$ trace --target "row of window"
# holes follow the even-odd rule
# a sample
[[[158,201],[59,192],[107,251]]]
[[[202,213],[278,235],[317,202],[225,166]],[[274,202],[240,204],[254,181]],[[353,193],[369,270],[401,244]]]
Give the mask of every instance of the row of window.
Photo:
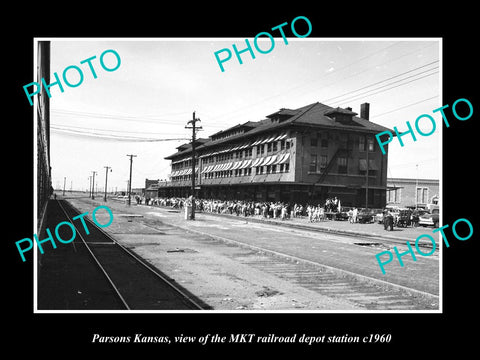
[[[401,188],[397,188],[395,189],[388,189],[386,193],[386,202],[389,203],[401,203],[402,199],[402,190]],[[416,200],[415,200],[417,204],[425,204],[429,203],[429,188],[427,187],[417,187],[416,190]]]
[[[242,169],[221,171],[210,172],[203,175],[204,179],[211,179],[229,177],[252,176],[252,168],[246,168]],[[289,172],[289,162],[284,164],[261,166],[255,167],[255,175],[268,174],[282,173]],[[184,181],[191,180],[191,175],[184,175],[182,176],[176,176],[172,177],[171,181]],[[195,177],[198,178],[198,173]]]
[[[208,164],[212,163],[225,161],[232,160],[248,159],[253,157],[253,147],[244,150],[240,150],[228,152],[221,154],[213,155],[202,158],[202,164]],[[256,157],[258,157],[266,155],[270,155],[278,151],[287,150],[291,148],[292,144],[292,140],[287,140],[283,139],[283,140],[276,141],[258,145],[255,146],[256,150]],[[189,159],[172,165],[172,171],[179,170],[191,167],[191,159]],[[197,158],[195,164],[198,165],[198,160]]]
[[[310,154],[309,172],[318,172],[324,170],[327,166],[327,155],[322,155],[318,156],[315,154]],[[338,157],[336,163],[337,161],[337,173],[345,174],[347,173],[348,165],[347,157]],[[368,163],[369,173],[371,176],[375,175],[378,169],[376,163],[375,159],[369,159]],[[364,175],[366,172],[366,159],[359,159],[359,174]]]
[[[358,151],[365,151],[368,149],[369,152],[373,152],[376,151],[375,142],[373,136],[360,135],[356,138],[358,138]],[[328,148],[329,142],[329,133],[324,135],[323,136],[319,134],[310,138],[310,147],[317,147],[319,144],[321,148]],[[339,143],[341,148],[345,148],[351,150],[354,148],[354,135],[349,135],[343,134],[336,137],[336,142]],[[330,137],[334,137],[331,133]]]

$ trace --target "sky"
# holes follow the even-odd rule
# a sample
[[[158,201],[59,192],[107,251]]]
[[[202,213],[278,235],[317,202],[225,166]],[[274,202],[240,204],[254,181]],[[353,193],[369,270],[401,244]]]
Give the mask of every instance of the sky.
[[[153,39],[41,39],[51,41],[51,80],[55,71],[62,81],[64,93],[56,86],[50,87],[52,185],[56,188],[63,188],[65,178],[66,189],[85,190],[89,188],[89,178],[94,170],[98,190],[104,190],[106,166],[110,167],[107,190],[125,191],[129,175],[130,158],[126,155],[133,153],[132,188],[144,187],[145,179],[167,179],[170,172],[170,161],[163,159],[191,137],[191,130],[185,128],[194,111],[203,129],[197,133],[197,137],[207,137],[219,131],[244,122],[261,120],[282,108],[294,109],[316,102],[335,107],[349,107],[360,114],[360,104],[370,102],[370,121],[392,129],[407,130],[406,121],[414,125],[418,116],[428,114],[437,120],[437,130],[427,138],[418,135],[415,143],[410,136],[404,136],[404,147],[395,138],[389,146],[388,177],[441,179],[441,115],[431,111],[441,106],[441,43],[439,39],[411,39],[388,38],[374,39],[288,38],[288,45],[280,37],[275,39],[274,50],[262,55],[253,47],[255,59],[247,52],[241,55],[244,64],[239,63],[234,54],[223,64],[225,71],[221,71],[213,53],[227,47],[233,54],[232,43],[241,50],[246,47],[244,38],[218,38],[190,39],[173,38]],[[78,87],[67,87],[62,80],[63,70],[72,64],[83,70],[83,80]],[[116,71],[104,71],[99,62],[102,52],[112,49],[117,52],[122,61]],[[115,67],[117,58],[111,53],[106,53],[103,59],[107,68]],[[68,70],[67,79],[74,84],[80,81],[76,70]],[[79,62],[95,56],[91,62],[98,78],[93,77],[88,65]],[[270,40],[260,38],[259,47],[264,50],[270,48]],[[433,125],[422,121],[419,126],[426,134]]]

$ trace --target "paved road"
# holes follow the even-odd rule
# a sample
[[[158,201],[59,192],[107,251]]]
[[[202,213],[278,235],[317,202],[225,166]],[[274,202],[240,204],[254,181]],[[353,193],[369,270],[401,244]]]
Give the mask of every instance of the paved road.
[[[338,269],[385,281],[435,295],[439,295],[439,251],[428,257],[417,256],[417,261],[413,261],[410,255],[403,256],[404,267],[401,267],[396,259],[384,267],[387,274],[383,275],[375,258],[376,254],[387,249],[393,250],[393,246],[397,246],[399,253],[408,250],[405,245],[390,242],[388,238],[380,242],[376,239],[373,244],[369,244],[368,239],[329,233],[321,233],[278,226],[273,224],[252,222],[248,218],[222,217],[199,213],[194,221],[184,219],[184,214],[173,209],[141,205],[133,205],[129,207],[121,203],[110,201],[107,204],[115,214],[131,213],[141,215],[149,219],[157,219],[162,222],[188,229],[197,233],[210,235],[239,242],[308,260]],[[102,204],[104,202],[95,200],[94,204]],[[350,224],[344,223],[347,228]],[[380,225],[371,224],[380,228]]]

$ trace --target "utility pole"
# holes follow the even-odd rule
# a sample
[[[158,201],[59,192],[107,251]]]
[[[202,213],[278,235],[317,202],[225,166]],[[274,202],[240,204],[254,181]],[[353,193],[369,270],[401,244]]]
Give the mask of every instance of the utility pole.
[[[128,206],[132,205],[131,204],[131,192],[132,174],[132,167],[133,157],[136,157],[136,155],[130,154],[125,155],[130,157],[130,173],[128,187]]]
[[[66,177],[64,177],[64,181],[63,192],[63,196],[65,196],[65,191]]]
[[[193,113],[192,120],[188,121],[185,127],[187,129],[192,129],[192,161],[191,159],[192,165],[191,183],[192,201],[192,207],[190,215],[190,220],[195,220],[195,147],[196,135],[196,131],[202,130],[202,126],[196,127],[196,121],[202,121],[198,118],[195,118],[195,110]]]
[[[415,209],[418,209],[418,164],[416,164],[416,179],[415,196]]]
[[[112,167],[104,166],[105,169],[106,167],[106,173],[105,186],[104,197],[104,201],[107,202],[107,184],[108,174],[108,170],[112,171],[111,168]]]
[[[92,171],[93,177],[92,183],[92,187],[91,198],[93,199],[95,198],[94,194],[95,190],[95,174],[97,173],[96,171]]]
[[[368,201],[369,183],[369,145],[370,139],[367,135],[366,140],[366,193],[365,206],[368,211]]]

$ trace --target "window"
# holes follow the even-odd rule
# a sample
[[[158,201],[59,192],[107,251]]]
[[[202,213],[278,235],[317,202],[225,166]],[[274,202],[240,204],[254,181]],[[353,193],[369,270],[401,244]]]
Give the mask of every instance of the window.
[[[271,172],[271,165],[267,165],[266,174],[267,172],[267,174]]]
[[[337,162],[338,168],[338,172],[343,174],[347,173],[347,158],[345,157],[338,157]]]
[[[263,166],[260,166],[256,167],[256,173],[259,174],[263,174]]]
[[[278,146],[277,141],[276,141],[272,143],[272,151],[275,152],[277,151],[277,144]]]
[[[257,145],[257,156],[259,156],[263,155],[264,151],[264,146],[262,143],[261,145]]]
[[[285,148],[285,140],[281,140],[280,143],[280,150],[284,150]]]
[[[285,172],[289,172],[289,163],[285,163],[284,166],[284,170]]]
[[[272,143],[268,143],[267,146],[267,152],[271,152],[272,150]]]
[[[276,165],[272,165],[272,170],[271,171],[272,173],[276,173],[276,168],[277,166]]]
[[[368,151],[371,152],[375,151],[374,144],[374,139],[372,137],[368,137],[367,139],[368,145]]]
[[[317,170],[317,155],[315,154],[311,154],[310,157],[309,172],[316,172]]]
[[[428,202],[428,188],[417,187],[416,190],[417,190],[416,203],[427,204]]]
[[[311,139],[310,137],[310,144],[312,147],[316,147],[318,143],[318,141],[316,137],[312,137]]]
[[[328,139],[322,139],[321,142],[321,147],[324,148],[328,148]]]
[[[395,188],[397,189],[391,189],[387,190],[387,200],[386,198],[387,203],[400,203],[401,201],[401,189],[399,188]]]
[[[359,151],[365,151],[365,137],[363,136],[359,136]]]
[[[327,164],[327,155],[321,155],[320,158],[320,169],[322,169],[326,168]]]
[[[292,144],[290,140],[288,141],[286,141],[286,148],[287,150],[290,149],[291,145],[292,147]]]

